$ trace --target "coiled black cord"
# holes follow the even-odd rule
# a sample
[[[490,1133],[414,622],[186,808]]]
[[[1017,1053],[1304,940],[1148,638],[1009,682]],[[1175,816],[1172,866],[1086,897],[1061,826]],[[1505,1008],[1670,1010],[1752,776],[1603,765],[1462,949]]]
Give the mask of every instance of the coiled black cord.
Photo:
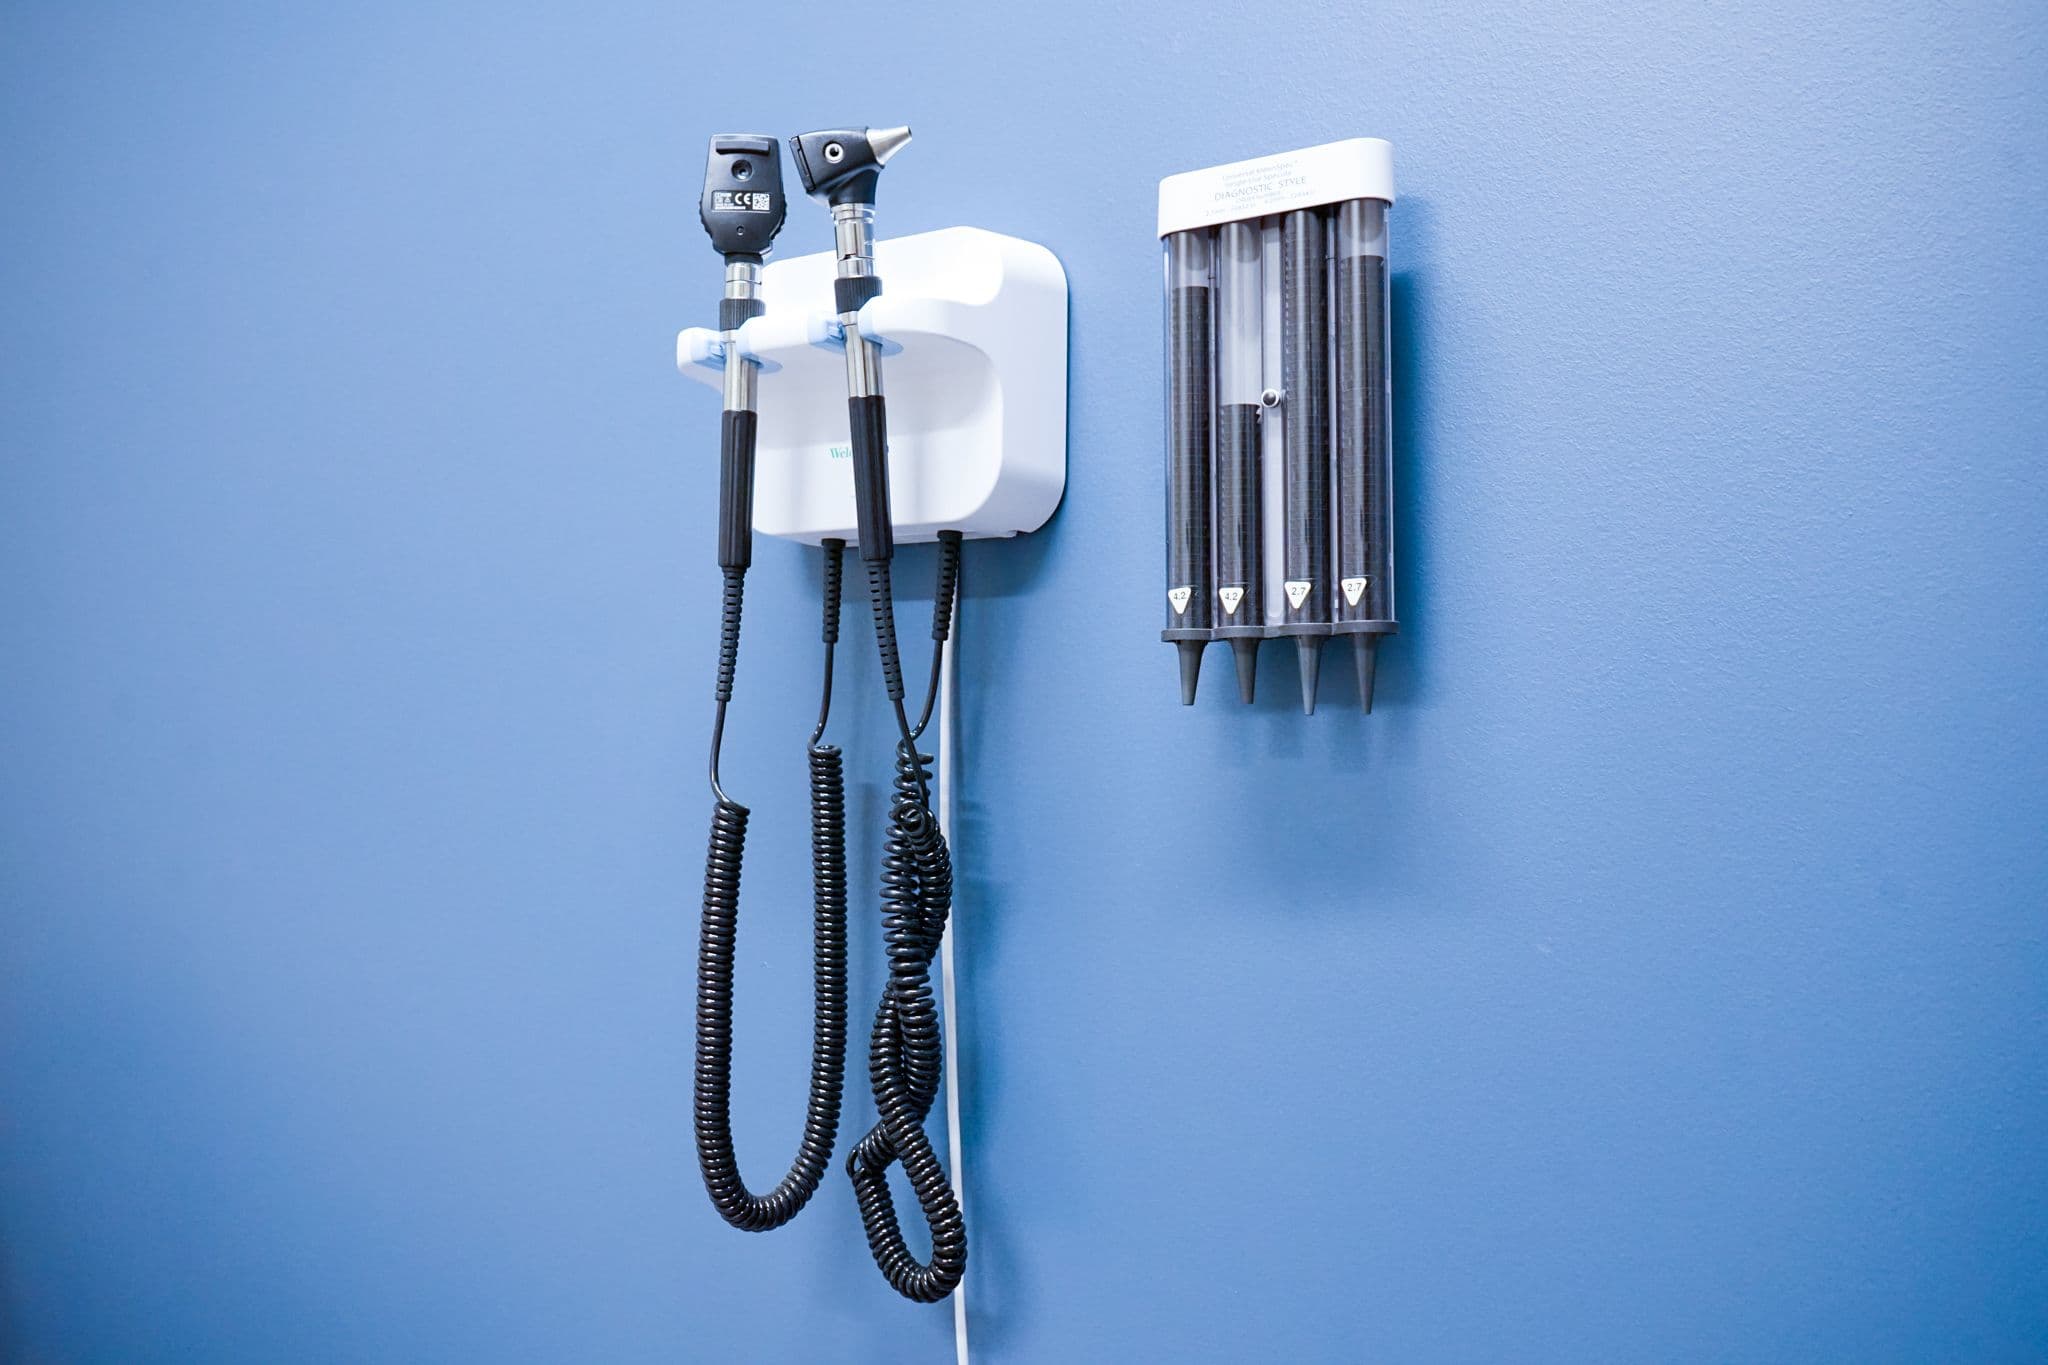
[[[934,600],[932,671],[922,714],[914,727],[907,717],[886,560],[869,562],[870,593],[885,676],[899,728],[889,830],[884,850],[881,898],[889,964],[889,978],[876,1012],[870,1042],[869,1073],[879,1119],[849,1154],[847,1166],[872,1255],[891,1287],[916,1302],[936,1302],[952,1292],[964,1273],[968,1243],[960,1206],[923,1126],[939,1089],[943,1064],[940,1022],[929,975],[952,904],[952,871],[946,839],[930,807],[931,757],[917,751],[917,742],[933,715],[957,587],[960,534],[942,531],[939,580]],[[887,1181],[888,1166],[900,1161],[931,1232],[930,1262],[920,1262],[905,1241]]]
[[[810,1087],[803,1132],[795,1159],[782,1180],[765,1196],[749,1192],[738,1170],[730,1128],[731,1010],[740,882],[748,809],[728,798],[719,781],[719,761],[726,711],[731,696],[740,630],[744,569],[728,567],[724,573],[719,668],[709,774],[715,800],[705,878],[699,960],[695,1082],[695,1135],[701,1173],[712,1202],[726,1222],[745,1231],[768,1231],[788,1223],[813,1196],[832,1157],[842,1097],[847,1014],[845,804],[841,752],[821,742],[829,715],[838,624],[843,541],[824,541],[825,605],[823,687],[818,719],[808,746],[813,867],[814,1027]]]

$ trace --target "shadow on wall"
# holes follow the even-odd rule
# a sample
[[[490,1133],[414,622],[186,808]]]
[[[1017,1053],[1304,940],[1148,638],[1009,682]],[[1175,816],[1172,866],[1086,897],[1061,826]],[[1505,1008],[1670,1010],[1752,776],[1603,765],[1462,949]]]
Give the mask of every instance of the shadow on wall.
[[[1413,742],[1416,708],[1428,706],[1429,651],[1435,638],[1429,540],[1435,452],[1426,445],[1441,416],[1432,408],[1430,304],[1430,211],[1426,202],[1404,197],[1396,221],[1390,316],[1399,632],[1383,649],[1373,715],[1361,713],[1347,644],[1332,645],[1316,717],[1300,715],[1298,667],[1292,649],[1264,649],[1257,702],[1232,724],[1233,762],[1250,771],[1297,759],[1362,773],[1377,763],[1400,762]],[[1003,1184],[969,1162],[967,1211],[973,1243],[968,1279],[977,1344],[1000,1353],[1014,1323],[1028,1317],[1039,1271],[1011,1235],[1023,1210],[1006,1205]],[[1002,554],[971,559],[962,569],[961,636],[973,640],[974,676],[1003,677],[1030,666],[1012,635],[981,614],[985,603],[999,616],[1006,600],[1024,594],[1061,547],[1065,519],[1056,514],[1043,530],[1006,545]],[[999,840],[992,813],[956,792],[955,829],[958,905],[965,913],[956,950],[966,980],[1001,976],[1014,894],[976,853]],[[979,993],[957,1043],[968,1137],[1009,1120],[997,1049],[983,1045],[1003,1030],[998,996]],[[995,702],[963,672],[961,728],[955,758],[962,771],[975,771],[975,747]],[[1426,874],[1396,853],[1375,857],[1368,877],[1379,887],[1412,891]],[[1352,867],[1331,871],[1336,885],[1311,888],[1304,901],[1353,903],[1361,872]],[[1327,832],[1305,824],[1300,831],[1302,866],[1322,865],[1315,855]],[[1240,709],[1234,690],[1226,686],[1208,704]],[[1246,783],[1246,801],[1264,801],[1261,784]],[[1063,1142],[1073,1135],[1045,1133],[1041,1142]],[[1058,1198],[1060,1192],[1040,1189],[1035,1199]],[[1161,675],[1162,698],[1171,678]]]
[[[1397,209],[1391,251],[1396,261],[1407,261],[1390,279],[1390,344],[1397,610],[1401,631],[1383,653],[1375,699],[1376,717],[1384,699],[1388,710],[1405,710],[1424,698],[1436,601],[1430,590],[1431,545],[1423,530],[1431,502],[1434,453],[1424,449],[1428,432],[1437,428],[1425,379],[1430,353],[1428,325],[1430,208],[1425,200],[1403,199]]]

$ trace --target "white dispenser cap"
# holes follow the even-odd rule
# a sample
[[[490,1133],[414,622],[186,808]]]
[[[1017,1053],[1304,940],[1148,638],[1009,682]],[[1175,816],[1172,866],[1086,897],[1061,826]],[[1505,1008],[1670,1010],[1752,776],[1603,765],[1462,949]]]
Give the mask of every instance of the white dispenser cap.
[[[1170,176],[1159,182],[1158,232],[1160,236],[1310,207],[1359,199],[1394,202],[1393,149],[1388,141],[1375,138],[1357,138]]]

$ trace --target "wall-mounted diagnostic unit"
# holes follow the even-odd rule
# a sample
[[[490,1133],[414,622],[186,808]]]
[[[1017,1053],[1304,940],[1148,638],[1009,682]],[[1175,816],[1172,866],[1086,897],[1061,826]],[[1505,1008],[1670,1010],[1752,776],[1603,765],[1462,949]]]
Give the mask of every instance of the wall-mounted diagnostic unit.
[[[870,1253],[892,1288],[918,1302],[942,1300],[960,1285],[969,1245],[959,1194],[925,1129],[945,1073],[951,993],[935,994],[931,968],[943,954],[953,897],[951,854],[942,820],[950,714],[944,686],[963,541],[1033,531],[1050,517],[1064,490],[1067,296],[1062,267],[1043,246],[966,227],[877,243],[872,228],[881,169],[910,142],[909,129],[840,128],[792,137],[788,146],[806,193],[830,208],[834,250],[771,265],[764,261],[787,211],[778,141],[762,134],[715,135],[711,142],[699,215],[726,269],[717,327],[685,330],[678,339],[679,368],[722,391],[717,557],[723,583],[709,771],[713,808],[703,896],[697,1003],[695,1134],[702,1178],[717,1213],[740,1230],[769,1231],[792,1220],[813,1197],[833,1157],[841,1104],[848,1022],[846,831],[843,755],[823,739],[831,713],[844,554],[853,548],[864,567],[886,695],[897,738],[878,901],[887,950],[887,977],[873,1016],[867,1069],[878,1118],[845,1159]],[[730,1123],[733,976],[748,809],[725,792],[720,745],[735,690],[745,581],[756,531],[820,546],[823,612],[820,708],[791,725],[807,738],[813,866],[813,1054],[806,1115],[789,1171],[763,1194],[741,1179]],[[920,714],[908,709],[890,572],[898,540],[939,542],[930,674]],[[928,1228],[929,1256],[921,1260],[900,1227],[888,1180],[899,1166]],[[919,746],[937,712],[940,766]],[[952,1124],[952,1167],[959,1172],[958,1123]]]
[[[1285,637],[1296,644],[1304,712],[1314,710],[1323,648],[1331,636],[1351,636],[1362,708],[1371,711],[1379,641],[1395,631],[1389,343],[1388,211],[1394,200],[1391,145],[1380,139],[1354,139],[1168,177],[1160,183],[1158,229],[1165,249],[1167,568],[1165,640],[1177,647],[1182,703],[1193,704],[1205,646],[1220,639],[1231,646],[1242,702],[1253,701],[1260,642]]]

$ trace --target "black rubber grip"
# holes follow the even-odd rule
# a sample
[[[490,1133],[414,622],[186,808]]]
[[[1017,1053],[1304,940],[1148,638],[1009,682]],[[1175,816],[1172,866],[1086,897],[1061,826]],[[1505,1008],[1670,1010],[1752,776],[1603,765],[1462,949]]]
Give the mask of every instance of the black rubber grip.
[[[721,300],[719,314],[719,331],[733,331],[746,321],[763,313],[766,307],[760,299],[750,299],[726,298]]]
[[[719,517],[719,563],[721,568],[743,570],[750,566],[755,442],[758,417],[753,411],[727,411],[722,414]]]
[[[836,311],[841,314],[856,312],[867,302],[882,293],[882,286],[879,278],[872,276],[856,276],[835,278],[835,295]]]
[[[826,645],[836,645],[839,637],[839,621],[841,609],[842,581],[842,561],[845,542],[837,538],[825,538],[821,543],[825,564],[822,639]]]
[[[933,607],[932,640],[943,644],[949,639],[958,579],[962,533],[957,530],[945,529],[937,533],[940,549],[940,560]]]
[[[744,570],[726,567],[722,574],[721,637],[714,699],[722,706],[731,701],[741,629],[744,591]],[[714,736],[714,770],[718,741]]]
[[[893,557],[893,537],[886,452],[886,414],[882,395],[848,398],[858,539],[863,560],[870,562],[887,561]]]

